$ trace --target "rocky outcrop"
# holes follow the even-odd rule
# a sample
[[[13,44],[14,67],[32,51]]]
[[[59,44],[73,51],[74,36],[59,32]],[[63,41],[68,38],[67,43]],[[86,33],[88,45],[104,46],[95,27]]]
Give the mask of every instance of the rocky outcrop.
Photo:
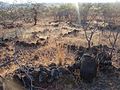
[[[81,61],[80,72],[80,76],[83,81],[89,83],[91,83],[96,76],[97,72],[97,63],[94,58],[87,54],[85,54],[81,57]]]

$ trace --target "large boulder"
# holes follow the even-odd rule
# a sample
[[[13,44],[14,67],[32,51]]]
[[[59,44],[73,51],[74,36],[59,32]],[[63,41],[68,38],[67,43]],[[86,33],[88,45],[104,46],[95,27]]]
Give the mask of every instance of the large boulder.
[[[83,81],[87,83],[91,83],[96,76],[97,72],[97,63],[94,58],[89,55],[90,54],[85,54],[81,57],[81,61],[80,72],[80,76]]]

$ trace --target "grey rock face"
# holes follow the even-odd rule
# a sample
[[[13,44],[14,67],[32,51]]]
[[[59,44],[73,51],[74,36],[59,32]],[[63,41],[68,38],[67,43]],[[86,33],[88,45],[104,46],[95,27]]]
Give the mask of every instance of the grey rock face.
[[[87,83],[88,83],[92,82],[95,77],[96,77],[97,71],[97,64],[94,58],[87,54],[84,54],[81,59],[80,73],[80,75],[83,81]]]

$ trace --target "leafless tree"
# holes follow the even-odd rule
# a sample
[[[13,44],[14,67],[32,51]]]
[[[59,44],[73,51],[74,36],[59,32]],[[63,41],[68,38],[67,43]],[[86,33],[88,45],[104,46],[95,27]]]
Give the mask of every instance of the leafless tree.
[[[103,6],[104,20],[107,24],[108,24],[106,29],[109,31],[109,35],[108,33],[109,37],[108,39],[111,46],[110,56],[112,57],[114,49],[115,49],[117,41],[118,40],[120,31],[119,32],[120,26],[119,21],[120,23],[119,18],[120,13],[119,10],[120,9],[119,5],[115,4],[106,4]]]
[[[34,6],[33,9],[32,8],[33,12],[34,25],[38,24],[37,23],[37,17],[38,13],[37,15],[37,10]]]
[[[84,15],[81,23],[81,24],[83,27],[83,29],[85,36],[88,46],[88,49],[90,49],[92,44],[92,39],[94,34],[98,29],[98,23],[96,19],[97,13],[96,14],[97,10],[95,10],[95,9],[92,5],[90,8],[89,6],[89,10],[87,7],[87,12],[85,9],[85,17]],[[84,12],[84,11],[83,10],[83,12]]]
[[[110,31],[109,36],[109,40],[111,47],[111,49],[110,56],[114,55],[113,54],[113,52],[117,42],[119,35],[120,32],[116,30],[116,32],[114,32]]]

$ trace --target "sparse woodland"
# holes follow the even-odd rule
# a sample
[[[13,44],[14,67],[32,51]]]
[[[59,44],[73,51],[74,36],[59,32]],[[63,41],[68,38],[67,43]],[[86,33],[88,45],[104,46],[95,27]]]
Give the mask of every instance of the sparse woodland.
[[[0,90],[120,90],[120,3],[68,3],[64,4],[58,3],[51,4],[43,3],[37,3],[15,4],[9,4],[0,2]]]

